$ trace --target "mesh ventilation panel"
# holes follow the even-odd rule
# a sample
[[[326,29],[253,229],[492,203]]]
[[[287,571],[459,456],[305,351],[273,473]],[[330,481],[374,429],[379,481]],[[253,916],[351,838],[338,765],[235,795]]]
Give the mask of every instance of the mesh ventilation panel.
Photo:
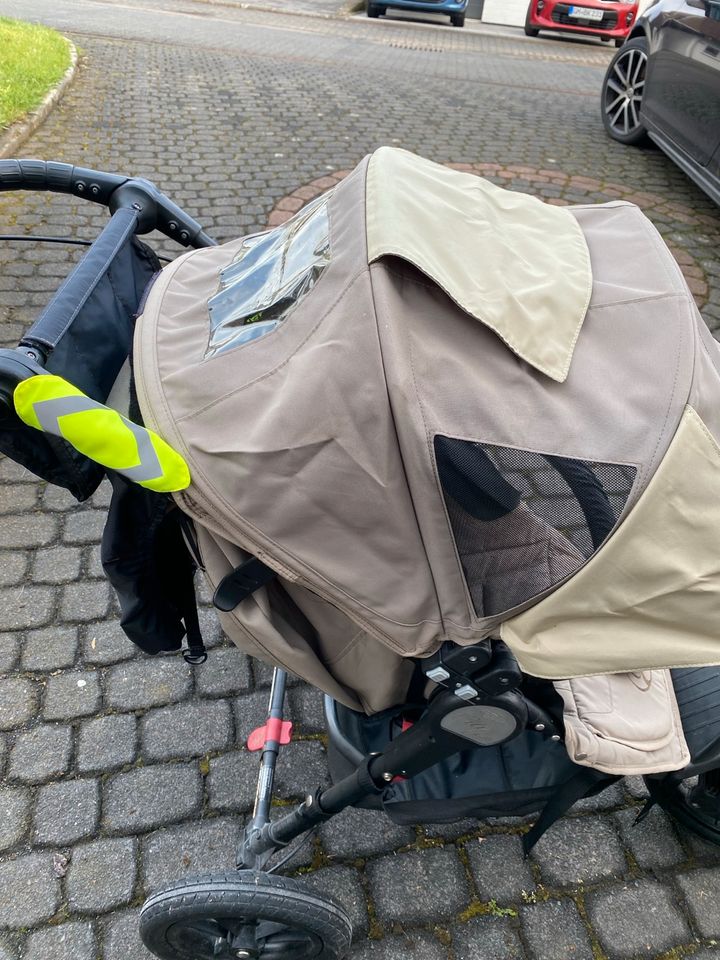
[[[436,436],[435,449],[438,472],[455,541],[477,617],[498,615],[540,594],[577,570],[614,529],[632,488],[637,470],[627,465],[591,462]]]

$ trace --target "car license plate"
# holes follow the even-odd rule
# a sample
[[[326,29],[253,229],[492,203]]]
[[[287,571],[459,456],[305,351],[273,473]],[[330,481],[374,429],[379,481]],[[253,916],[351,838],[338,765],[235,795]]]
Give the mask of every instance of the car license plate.
[[[578,19],[591,20],[600,21],[603,17],[603,11],[595,8],[587,8],[579,6],[570,6],[568,12],[568,16]]]

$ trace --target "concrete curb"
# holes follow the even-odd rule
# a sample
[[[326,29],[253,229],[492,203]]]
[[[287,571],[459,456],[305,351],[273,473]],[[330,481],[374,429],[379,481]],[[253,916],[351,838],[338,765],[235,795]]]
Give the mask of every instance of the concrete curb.
[[[35,132],[46,119],[60,100],[76,76],[79,59],[76,46],[66,37],[70,50],[70,65],[58,84],[46,95],[40,106],[26,116],[12,123],[0,136],[0,159],[13,156],[18,147]]]

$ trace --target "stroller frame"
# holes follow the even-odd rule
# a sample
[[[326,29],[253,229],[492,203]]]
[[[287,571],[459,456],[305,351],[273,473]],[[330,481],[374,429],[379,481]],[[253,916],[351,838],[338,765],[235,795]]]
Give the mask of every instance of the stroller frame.
[[[329,898],[313,893],[298,879],[273,875],[296,852],[291,844],[347,808],[377,799],[395,779],[411,778],[458,752],[502,743],[529,729],[548,740],[562,740],[561,722],[522,692],[523,675],[508,648],[500,642],[485,641],[468,647],[445,646],[434,657],[421,661],[417,679],[423,683],[422,710],[378,753],[365,754],[353,746],[344,756],[352,754],[354,769],[329,787],[308,793],[303,802],[278,820],[271,820],[274,775],[281,747],[289,741],[284,719],[288,675],[277,667],[273,674],[267,721],[254,739],[253,748],[261,750],[254,808],[236,853],[237,872],[182,880],[153,894],[142,909],[140,924],[144,942],[160,960],[253,960],[267,954],[277,958],[340,960],[350,947],[352,929],[345,910]],[[201,226],[148,182],[59,163],[36,161],[0,161],[0,190],[44,190],[75,195],[108,206],[114,216],[65,283],[65,299],[43,315],[41,332],[37,324],[16,350],[0,350],[0,425],[14,416],[13,393],[17,383],[43,371],[58,328],[68,319],[62,312],[79,305],[91,272],[93,248],[104,238],[105,246],[122,231],[140,234],[156,229],[185,246],[202,247],[216,244]],[[686,770],[670,776],[645,779],[652,798],[686,826],[713,842],[720,843],[720,738]],[[525,837],[526,849],[580,794],[561,798],[550,818],[542,818]],[[616,779],[589,771],[582,792],[596,792]],[[331,709],[326,709],[330,743],[342,747],[344,738]],[[698,784],[688,793],[681,790],[681,780],[699,774]],[[288,850],[274,865],[272,857]],[[716,685],[720,696],[720,671]]]

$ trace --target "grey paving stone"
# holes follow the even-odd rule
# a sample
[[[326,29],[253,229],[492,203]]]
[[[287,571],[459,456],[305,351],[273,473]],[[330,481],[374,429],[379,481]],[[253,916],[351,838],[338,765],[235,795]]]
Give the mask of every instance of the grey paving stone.
[[[304,797],[308,792],[314,792],[317,787],[328,785],[330,781],[325,750],[323,744],[318,741],[294,741],[281,749],[276,769],[275,790],[277,796],[284,798]]]
[[[562,886],[593,882],[609,876],[622,876],[628,871],[627,863],[616,833],[611,822],[605,818],[587,817],[567,818],[556,822],[536,845],[530,856],[539,864],[544,882],[557,886]]]
[[[108,921],[105,928],[103,940],[103,960],[156,960],[153,954],[143,946],[139,933],[139,910],[133,910],[113,915]]]
[[[32,568],[32,577],[34,581],[48,583],[68,583],[77,579],[80,573],[81,553],[78,548],[56,546],[42,548],[37,551]]]
[[[46,720],[63,720],[92,715],[99,709],[102,697],[98,673],[94,671],[74,671],[49,677],[47,683],[43,707],[43,715]]]
[[[8,630],[21,630],[43,626],[51,620],[55,609],[56,593],[56,587],[40,586],[29,584],[23,584],[21,588],[15,587],[0,588],[0,609],[3,615],[2,626]]]
[[[83,628],[84,632],[82,647],[84,662],[89,665],[108,665],[138,657],[138,649],[125,634],[115,618],[107,621],[92,623]]]
[[[0,730],[8,730],[25,725],[37,712],[38,695],[41,689],[36,682],[28,679],[15,677],[0,678]]]
[[[217,648],[210,653],[206,662],[195,669],[195,684],[196,692],[203,696],[234,696],[250,689],[252,682],[248,657],[236,648]]]
[[[4,937],[0,937],[0,960],[17,960],[19,947],[14,943]]]
[[[439,941],[424,931],[409,930],[400,936],[387,936],[379,940],[365,940],[356,944],[351,951],[350,956],[353,960],[448,960],[448,951]]]
[[[78,631],[76,627],[64,626],[54,626],[27,632],[23,643],[21,663],[24,670],[46,673],[72,666],[76,660],[78,645]]]
[[[96,960],[97,954],[93,924],[86,922],[74,921],[34,932],[29,935],[24,952],[24,960]]]
[[[649,870],[667,868],[680,863],[687,859],[687,855],[679,842],[671,821],[661,808],[655,806],[640,824],[635,824],[638,811],[636,807],[620,811],[615,814],[620,830],[622,839],[641,868]]]
[[[102,579],[106,575],[102,565],[101,554],[101,544],[94,544],[85,548],[85,564],[84,568],[87,576],[94,579]]]
[[[455,840],[461,837],[476,834],[483,826],[483,822],[479,820],[468,818],[459,821],[448,823],[422,824],[422,831],[428,838],[435,839]]]
[[[166,884],[179,879],[188,874],[212,873],[234,868],[236,860],[236,852],[240,837],[240,825],[238,821],[228,818],[216,818],[203,822],[159,831],[144,838],[142,844],[143,882],[147,896]]]
[[[221,750],[230,746],[232,735],[232,713],[229,703],[223,699],[183,703],[151,711],[141,720],[141,739],[143,756],[151,760],[163,760],[201,756],[207,753]]]
[[[19,583],[25,576],[29,562],[28,554],[24,551],[13,552],[5,550],[0,556],[0,586],[11,586]]]
[[[234,646],[224,633],[218,619],[217,613],[214,607],[210,606],[200,606],[198,611],[199,615],[199,624],[204,643],[208,650],[213,650],[219,647],[229,647]]]
[[[80,773],[108,771],[131,763],[135,760],[137,752],[137,720],[132,714],[98,717],[83,724],[80,729],[77,752],[77,767]]]
[[[17,663],[20,652],[20,643],[21,635],[18,633],[0,633],[0,673],[8,673],[14,669]]]
[[[624,778],[621,782],[628,796],[633,799],[645,800],[648,796],[648,792],[642,777],[638,776]]]
[[[99,619],[107,615],[110,603],[110,585],[105,581],[97,580],[95,581],[85,581],[67,584],[62,588],[61,616],[64,621],[73,622],[87,622]]]
[[[335,866],[311,872],[304,877],[310,888],[317,892],[331,896],[344,907],[352,923],[354,937],[367,934],[368,924],[368,910],[365,892],[356,870],[343,866]]]
[[[685,874],[679,875],[676,879],[681,889],[698,933],[704,938],[720,938],[720,880],[717,869],[701,869]]]
[[[191,667],[180,657],[162,657],[157,659],[143,658],[135,661],[118,665],[109,670],[105,677],[106,703],[110,708],[123,711],[142,709],[163,705],[182,699],[190,693],[191,685]]]
[[[67,490],[49,483],[42,494],[41,504],[43,511],[64,511],[77,508],[77,501],[71,493]]]
[[[530,893],[536,888],[529,865],[525,859],[520,838],[513,835],[494,835],[486,838],[469,841],[465,847],[480,898],[485,901],[496,900],[499,904],[519,901],[523,892]]]
[[[302,733],[325,733],[326,727],[323,706],[323,696],[322,692],[305,684],[289,689],[289,707],[287,719],[291,720],[298,731]]]
[[[367,870],[378,919],[382,922],[402,921],[426,923],[450,917],[465,908],[472,896],[463,867],[454,849],[446,848],[406,853],[380,859],[367,864]]]
[[[577,801],[572,808],[573,813],[582,812],[591,812],[608,810],[622,805],[625,800],[625,793],[623,789],[622,782],[612,784],[600,793],[594,796]]]
[[[108,831],[114,833],[134,833],[147,831],[165,824],[190,817],[198,813],[202,799],[202,785],[197,764],[181,764],[155,765],[115,775],[104,785],[103,823]]]
[[[606,954],[619,960],[640,955],[655,955],[691,941],[692,937],[669,889],[652,880],[641,880],[596,891],[586,897],[586,904],[590,922]]]
[[[453,949],[456,960],[524,960],[525,955],[517,935],[513,929],[509,919],[486,916],[481,916],[464,923],[455,925],[451,928]]]
[[[66,726],[47,724],[18,735],[10,754],[9,769],[9,777],[31,784],[40,783],[58,777],[69,769],[72,746],[71,728]]]
[[[679,836],[690,849],[694,857],[701,863],[711,865],[720,865],[720,846],[710,842],[678,824],[677,828]]]
[[[9,751],[8,736],[4,734],[0,733],[0,774],[4,769]]]
[[[209,805],[212,809],[225,812],[245,812],[251,810],[254,802],[259,768],[259,755],[242,751],[234,751],[211,760],[207,782]]]
[[[235,718],[236,740],[238,746],[246,744],[247,739],[252,731],[266,722],[268,710],[268,693],[263,690],[234,699],[233,708]]]
[[[593,960],[594,954],[587,932],[574,902],[570,900],[556,901],[550,900],[545,902],[524,906],[520,909],[523,931],[533,960]]]
[[[348,808],[321,826],[320,837],[324,848],[328,855],[332,857],[353,859],[371,856],[397,849],[412,843],[416,840],[416,833],[411,827],[396,825],[382,812]]]
[[[31,510],[35,507],[37,500],[37,487],[34,485],[24,484],[22,485],[3,485],[0,489],[0,515],[11,514],[18,514]]]
[[[0,548],[14,548],[29,549],[47,544],[56,537],[58,529],[57,519],[52,516],[36,512],[12,516],[4,516],[0,528]]]
[[[34,926],[54,916],[60,901],[60,883],[54,875],[52,865],[52,855],[48,853],[33,853],[0,863],[0,927],[12,929],[20,929]]]
[[[73,849],[66,881],[68,903],[72,912],[88,914],[104,913],[129,903],[133,896],[137,871],[137,841],[132,838],[112,838],[97,840]]]
[[[720,945],[716,946],[702,947],[692,955],[693,960],[716,960],[720,955]]]
[[[29,823],[30,792],[22,788],[2,786],[0,790],[0,852],[12,847],[22,838],[28,827]]]
[[[93,834],[97,828],[100,810],[100,792],[98,780],[70,780],[47,784],[38,791],[34,820],[35,824],[34,837],[36,843],[61,846],[74,843]]]
[[[255,684],[259,688],[263,689],[270,686],[272,682],[273,670],[272,666],[256,658],[252,658],[251,663]],[[288,686],[290,687],[301,683],[298,677],[288,673]]]
[[[97,542],[101,538],[107,517],[107,513],[103,510],[83,510],[70,513],[66,516],[63,532],[63,541],[68,544],[80,544]]]

